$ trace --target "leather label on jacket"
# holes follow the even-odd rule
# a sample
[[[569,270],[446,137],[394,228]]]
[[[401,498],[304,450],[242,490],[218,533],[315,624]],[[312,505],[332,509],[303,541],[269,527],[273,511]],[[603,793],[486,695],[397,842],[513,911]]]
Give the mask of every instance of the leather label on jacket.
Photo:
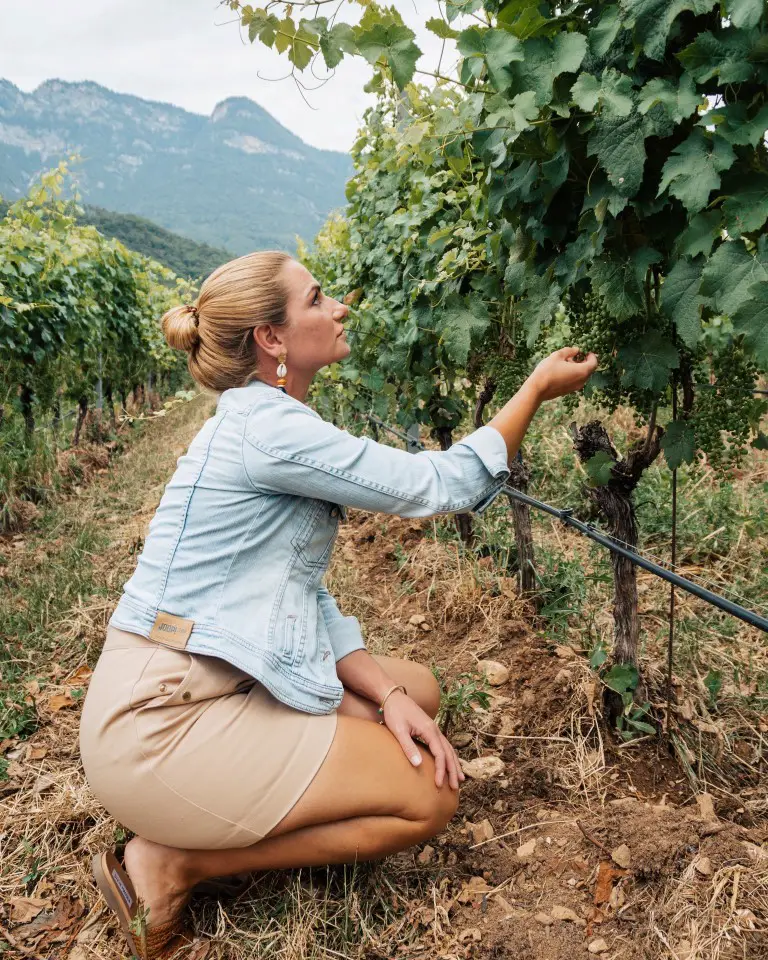
[[[180,650],[185,649],[194,625],[194,621],[159,611],[150,632],[150,639],[161,644]]]

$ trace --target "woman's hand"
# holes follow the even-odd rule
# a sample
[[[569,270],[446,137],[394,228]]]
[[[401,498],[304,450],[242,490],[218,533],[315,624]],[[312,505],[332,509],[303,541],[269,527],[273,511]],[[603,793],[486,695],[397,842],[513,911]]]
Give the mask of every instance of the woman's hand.
[[[565,347],[556,351],[539,363],[529,378],[542,401],[563,396],[581,389],[599,364],[596,355],[590,352],[581,362],[574,359],[581,351],[575,347]]]
[[[435,759],[435,782],[438,789],[442,786],[446,772],[451,788],[458,789],[459,782],[465,779],[454,750],[433,719],[410,697],[400,691],[396,691],[388,697],[384,707],[384,723],[399,742],[410,762],[417,766],[422,762],[421,753],[412,738],[417,737],[423,740]]]

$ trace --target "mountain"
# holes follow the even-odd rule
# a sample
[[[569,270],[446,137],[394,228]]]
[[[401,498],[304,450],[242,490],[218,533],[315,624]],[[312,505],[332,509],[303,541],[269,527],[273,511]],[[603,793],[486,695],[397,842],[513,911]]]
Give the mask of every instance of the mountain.
[[[48,80],[27,94],[8,81],[0,79],[0,195],[11,201],[26,192],[28,185],[41,173],[72,152],[79,152],[84,160],[74,168],[83,202],[119,212],[136,214],[182,236],[242,254],[257,249],[282,249],[295,253],[295,234],[310,242],[332,209],[345,206],[344,185],[353,168],[347,154],[310,147],[275,120],[266,110],[247,98],[230,98],[218,104],[209,118],[171,105],[113,92],[95,83]]]

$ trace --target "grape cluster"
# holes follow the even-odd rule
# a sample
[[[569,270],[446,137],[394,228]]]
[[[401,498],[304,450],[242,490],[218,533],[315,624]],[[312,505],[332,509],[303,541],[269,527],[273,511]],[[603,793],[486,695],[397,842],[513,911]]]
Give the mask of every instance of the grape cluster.
[[[535,363],[529,350],[523,343],[517,343],[514,356],[489,355],[483,368],[484,376],[496,383],[496,397],[505,402],[517,392],[533,370]]]
[[[728,347],[713,353],[708,359],[706,373],[700,369],[695,395],[694,409],[691,420],[698,447],[707,454],[709,462],[713,467],[721,469],[737,465],[741,462],[746,452],[752,429],[756,428],[768,405],[764,400],[752,395],[759,370],[740,345],[732,342]],[[712,375],[714,386],[707,385],[708,375]]]
[[[581,299],[580,303],[574,302],[569,313],[569,319],[572,345],[580,347],[584,353],[594,352],[602,359],[607,359],[615,350],[616,332],[615,322],[606,309],[603,299],[598,294],[588,291]]]

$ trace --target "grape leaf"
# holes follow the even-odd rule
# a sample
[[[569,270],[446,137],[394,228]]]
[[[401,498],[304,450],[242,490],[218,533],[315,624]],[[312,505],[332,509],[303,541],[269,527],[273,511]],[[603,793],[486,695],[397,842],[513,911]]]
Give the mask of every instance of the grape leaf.
[[[716,4],[716,0],[619,0],[627,23],[634,26],[636,40],[644,49],[645,55],[654,60],[661,60],[664,55],[668,34],[676,18],[684,11],[691,11],[697,14],[708,13]]]
[[[696,127],[683,143],[674,149],[662,168],[662,175],[657,196],[661,195],[666,189],[681,201],[690,213],[698,212],[707,204],[710,193],[720,185],[720,172],[730,167],[736,158],[734,151],[726,141],[716,135],[710,137]]]
[[[734,237],[745,233],[749,233],[760,229],[768,218],[768,175],[757,172],[753,172],[739,179],[738,192],[727,198],[723,204],[725,226],[729,234]]]
[[[698,213],[690,222],[687,228],[678,236],[675,249],[676,255],[694,257],[700,254],[709,255],[716,237],[720,231],[721,223],[719,210],[711,210]]]
[[[445,307],[442,313],[440,327],[441,339],[447,353],[454,362],[461,364],[466,362],[470,349],[473,336],[481,334],[485,331],[490,321],[486,310],[481,301],[473,297],[467,302],[456,294],[452,294],[446,301]]]
[[[660,254],[651,248],[641,248],[629,257],[622,259],[611,257],[596,258],[590,267],[589,274],[597,291],[603,298],[609,313],[618,320],[625,320],[641,312],[644,307],[644,293],[643,286],[646,273],[649,266],[660,259]]]
[[[374,23],[372,26],[355,33],[356,44],[361,55],[374,66],[382,55],[389,65],[394,79],[399,89],[403,89],[413,76],[416,62],[421,55],[421,51],[414,41],[415,34],[406,26],[396,23]]]
[[[560,291],[558,287],[550,282],[545,278],[534,275],[528,279],[527,296],[520,302],[520,313],[526,333],[526,342],[531,348],[540,335],[542,328],[547,326],[560,302]]]
[[[742,238],[721,243],[707,262],[703,272],[700,293],[712,301],[715,310],[732,318],[743,302],[750,298],[749,289],[752,284],[768,279],[768,251],[765,244],[759,246],[755,255],[749,253]]]
[[[694,41],[676,55],[679,60],[697,83],[704,83],[717,75],[722,83],[736,83],[750,80],[754,69],[748,58],[751,52],[748,38],[741,35],[739,31],[717,37],[708,31],[699,34]]]
[[[672,421],[667,425],[660,444],[670,469],[677,469],[682,462],[693,463],[696,446],[694,431],[690,424],[684,421]]]
[[[459,36],[459,32],[454,29],[444,20],[440,18],[432,18],[427,20],[425,26],[429,30],[441,39],[455,39]]]
[[[679,353],[673,344],[656,331],[652,331],[620,349],[618,353],[619,360],[625,368],[621,381],[624,386],[635,386],[641,389],[646,389],[658,394],[665,388],[669,381],[671,371],[679,366]]]
[[[701,333],[701,306],[707,301],[699,293],[704,262],[695,262],[682,258],[676,263],[665,279],[661,291],[661,306],[666,315],[672,319],[679,335],[686,346],[693,348],[698,343]]]
[[[759,108],[754,116],[750,120],[745,103],[733,103],[716,108],[705,113],[698,122],[699,126],[715,125],[718,135],[733,145],[750,145],[754,147],[763,139],[768,128],[768,103]]]
[[[677,86],[664,78],[653,78],[644,85],[638,95],[638,111],[644,115],[656,104],[661,104],[669,117],[676,123],[680,123],[696,111],[703,98],[697,93],[692,79],[689,74],[683,73]]]
[[[603,683],[611,689],[620,694],[624,694],[637,688],[639,679],[639,675],[636,667],[631,664],[618,664],[613,666],[602,678]]]
[[[615,461],[606,451],[598,451],[595,455],[585,461],[584,466],[587,474],[590,480],[590,486],[605,486],[612,480],[612,469],[615,465]]]
[[[458,37],[457,46],[460,53],[467,57],[483,59],[487,65],[489,75],[492,82],[497,89],[502,91],[508,89],[512,81],[510,70],[510,63],[523,60],[523,47],[519,39],[504,29],[483,29],[473,26],[461,32]]]
[[[726,5],[726,9],[733,25],[739,28],[751,28],[757,26],[761,17],[765,11],[765,0],[727,0]]]
[[[596,154],[601,167],[605,170],[611,183],[624,196],[632,197],[637,193],[642,183],[646,155],[644,134],[642,128],[642,118],[638,113],[634,113],[625,118],[597,116],[593,131],[589,134],[587,154],[592,155]]]
[[[524,57],[510,67],[514,79],[515,89],[519,92],[531,90],[535,93],[537,105],[543,106],[551,102],[553,84],[556,78],[564,73],[577,71],[586,53],[586,38],[580,33],[561,32],[551,41],[543,37],[536,37],[523,42]]]
[[[631,78],[612,68],[605,68],[599,81],[588,73],[582,73],[571,88],[571,96],[580,108],[586,111],[592,111],[598,102],[602,103],[602,108],[606,115],[618,117],[629,115],[633,106]]]
[[[768,280],[752,284],[749,288],[749,298],[743,302],[733,316],[734,332],[744,334],[745,344],[749,347],[758,363],[765,369],[768,365]]]
[[[592,54],[596,57],[601,58],[606,54],[613,43],[621,27],[620,11],[618,5],[611,5],[606,8],[597,25],[589,32],[589,44]]]

